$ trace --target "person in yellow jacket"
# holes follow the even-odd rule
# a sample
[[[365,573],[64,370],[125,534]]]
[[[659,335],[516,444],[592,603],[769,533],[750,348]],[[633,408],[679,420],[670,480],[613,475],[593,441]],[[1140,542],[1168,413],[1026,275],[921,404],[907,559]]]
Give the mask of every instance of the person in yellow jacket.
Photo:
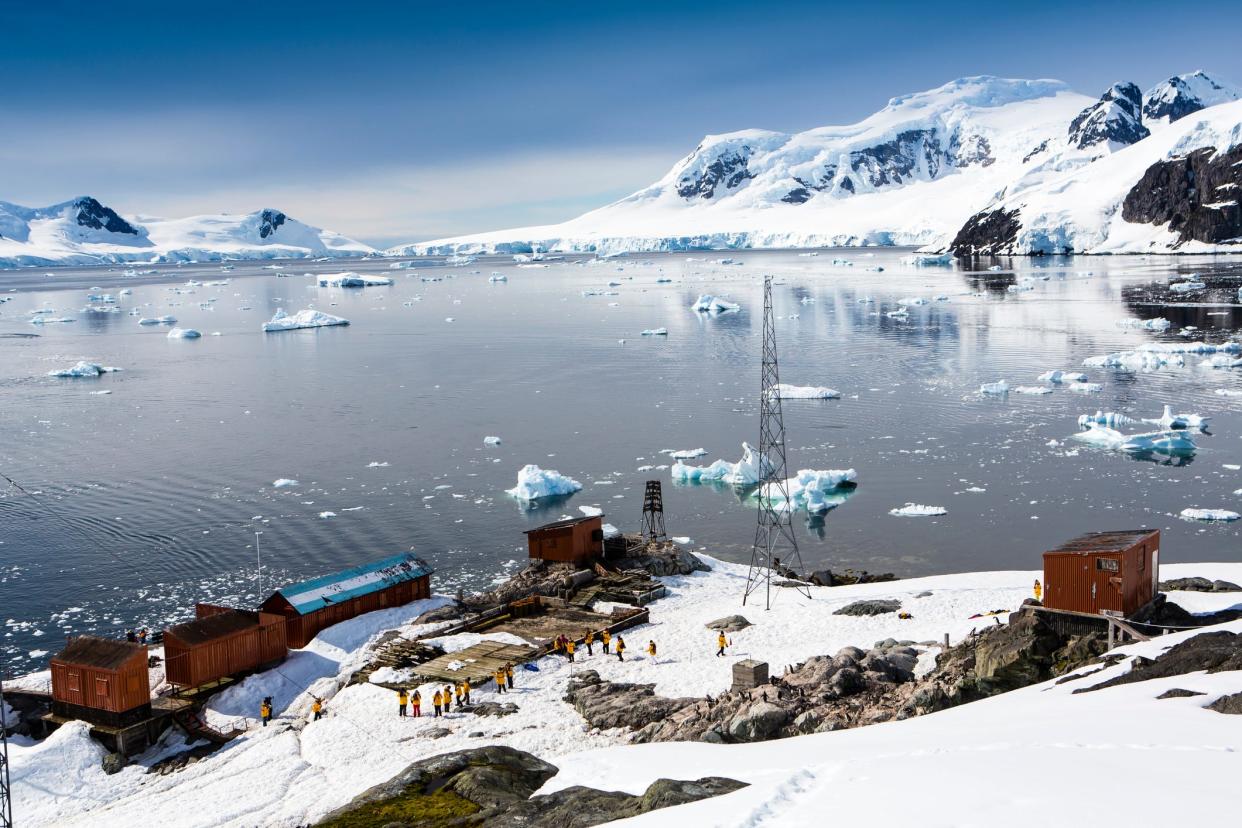
[[[452,691],[452,687],[446,684],[443,689],[442,696],[445,714],[451,710],[451,705],[453,696]]]
[[[503,668],[497,669],[493,676],[496,683],[497,691],[500,695],[506,692],[506,677]]]
[[[657,648],[656,644],[653,640],[649,640],[647,651],[652,659],[653,661],[657,655]]]
[[[419,690],[415,690],[411,698],[412,711],[413,717],[421,717],[421,693]]]
[[[260,711],[262,724],[265,728],[271,719],[272,713],[272,706],[268,697],[263,700],[260,706]]]
[[[470,697],[471,685],[468,679],[465,679],[462,684],[463,697],[467,705],[471,704]]]
[[[322,716],[322,704],[319,698],[315,697],[311,706],[312,716],[312,720],[315,721],[319,720]]]
[[[505,677],[507,681],[507,686],[508,690],[512,690],[514,687],[514,668],[512,663],[507,663],[504,669]]]
[[[623,654],[626,647],[623,637],[618,634],[616,641],[616,645],[615,650],[619,661],[623,661]]]
[[[440,690],[436,689],[433,696],[434,717],[440,717],[441,715],[443,699]]]
[[[725,656],[725,649],[730,643],[727,639],[723,630],[719,632],[717,641],[718,645],[717,657]]]
[[[407,713],[408,695],[405,689],[398,690],[399,717],[406,717]]]
[[[455,688],[455,700],[459,710],[461,706],[463,701],[463,696],[464,692],[462,686],[458,683]]]
[[[1042,593],[1043,591],[1041,583],[1039,579],[1035,579],[1033,590],[1035,601],[1042,601]]]
[[[574,662],[575,646],[575,642],[571,640],[566,642],[566,648],[567,658],[570,663]]]
[[[609,650],[611,638],[609,631],[605,630],[601,633],[602,654],[609,655]]]
[[[584,636],[584,644],[588,651],[588,655],[593,655],[592,645],[594,641],[594,635],[592,631],[586,630]]]

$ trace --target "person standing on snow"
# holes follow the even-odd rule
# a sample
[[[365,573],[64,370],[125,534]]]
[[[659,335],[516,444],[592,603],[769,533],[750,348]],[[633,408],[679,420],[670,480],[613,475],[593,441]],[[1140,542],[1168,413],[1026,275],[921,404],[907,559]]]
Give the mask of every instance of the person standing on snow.
[[[609,651],[611,636],[607,629],[601,632],[602,651],[604,655],[608,655]]]
[[[594,632],[587,630],[584,635],[584,643],[588,651],[589,656],[593,655],[592,645],[594,641]]]
[[[408,694],[406,689],[403,688],[398,690],[399,717],[406,717],[407,715]]]
[[[452,687],[446,684],[443,689],[442,696],[445,713],[450,712],[452,699]]]
[[[726,655],[725,648],[731,644],[727,639],[723,630],[719,632],[717,642],[718,646],[717,657],[721,657]]]
[[[471,685],[468,679],[464,679],[462,684],[463,696],[466,704],[470,705],[471,703],[470,699]]]
[[[618,634],[616,641],[616,652],[619,661],[623,661],[623,654],[626,647],[623,637]]]
[[[512,663],[507,663],[504,669],[505,676],[507,683],[508,690],[512,690],[514,687],[514,669]]]
[[[311,707],[312,715],[312,720],[315,721],[319,720],[322,716],[322,703],[320,699],[315,696]]]
[[[421,692],[416,689],[413,693],[411,699],[412,705],[413,717],[421,717]]]
[[[654,640],[649,640],[647,648],[649,655],[653,661],[656,659],[657,653],[657,647]]]
[[[263,727],[267,727],[272,715],[272,711],[271,696],[264,698],[260,706],[260,713]]]
[[[497,694],[503,694],[506,692],[506,678],[504,668],[499,668],[493,675],[496,684]]]
[[[566,650],[568,662],[573,663],[575,659],[574,657],[575,651],[575,642],[569,639],[566,643]]]

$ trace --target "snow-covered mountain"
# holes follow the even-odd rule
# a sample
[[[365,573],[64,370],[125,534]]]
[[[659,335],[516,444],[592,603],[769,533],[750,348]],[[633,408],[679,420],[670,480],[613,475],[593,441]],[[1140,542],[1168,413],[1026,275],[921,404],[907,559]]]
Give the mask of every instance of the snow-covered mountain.
[[[388,253],[404,255],[480,252],[523,253],[539,250],[611,252],[672,249],[897,244],[946,249],[969,227],[997,222],[996,211],[1025,193],[1047,192],[1049,201],[1063,204],[1065,224],[1039,230],[1053,238],[1088,238],[1074,222],[1095,220],[1080,217],[1082,199],[1059,199],[1057,187],[1093,171],[1102,162],[1125,180],[1109,181],[1110,197],[1095,208],[1117,215],[1126,192],[1170,150],[1163,137],[1175,130],[1186,138],[1175,145],[1186,152],[1211,145],[1224,152],[1242,140],[1225,134],[1231,103],[1239,98],[1238,90],[1201,72],[1172,77],[1143,94],[1134,83],[1118,82],[1097,99],[1078,94],[1056,80],[1019,80],[982,76],[959,79],[932,90],[893,98],[881,111],[854,125],[819,128],[796,134],[751,130],[709,137],[656,183],[614,203],[565,223],[478,234],[392,248]],[[1125,234],[1116,249],[1169,250]],[[1004,247],[1011,252],[1048,252],[1053,248],[1040,242],[1021,250],[1021,244]],[[1192,126],[1205,117],[1221,128],[1198,134]],[[1147,209],[1155,217],[1177,207]],[[1222,230],[1211,244],[1226,244]],[[1074,250],[1093,249],[1075,242]]]
[[[0,267],[97,264],[104,262],[168,262],[172,261],[339,256],[354,256],[373,252],[369,246],[330,231],[308,226],[277,210],[266,209],[243,215],[204,215],[174,220],[140,215],[125,217],[91,197],[86,196],[44,208],[30,208],[0,201]]]

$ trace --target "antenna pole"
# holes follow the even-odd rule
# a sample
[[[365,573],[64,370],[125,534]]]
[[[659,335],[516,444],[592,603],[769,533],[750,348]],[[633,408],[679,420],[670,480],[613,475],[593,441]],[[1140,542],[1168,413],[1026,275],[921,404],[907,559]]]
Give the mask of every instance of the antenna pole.
[[[263,601],[262,576],[262,571],[260,545],[259,536],[263,533],[255,529],[255,542],[257,570],[257,591],[259,600]]]
[[[762,345],[761,374],[759,458],[758,519],[751,561],[742,604],[762,586],[765,599],[765,609],[770,609],[773,574],[780,576],[791,570],[798,574],[802,569],[802,561],[792,526],[793,504],[790,499],[787,477],[786,441],[781,400],[779,394],[779,373],[774,323],[771,276],[764,276],[763,341]],[[801,584],[796,587],[807,599],[811,597],[808,585]],[[785,554],[786,564],[782,564],[779,556]]]
[[[8,753],[7,730],[3,685],[4,681],[0,674],[0,828],[13,828],[12,803]]]

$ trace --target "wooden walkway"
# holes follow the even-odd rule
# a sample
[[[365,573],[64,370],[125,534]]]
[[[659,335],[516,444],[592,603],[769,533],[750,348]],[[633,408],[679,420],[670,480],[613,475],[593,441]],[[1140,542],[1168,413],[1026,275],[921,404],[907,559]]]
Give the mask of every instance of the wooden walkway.
[[[476,687],[494,678],[495,672],[508,664],[516,665],[534,658],[539,652],[533,647],[495,642],[482,642],[462,650],[441,656],[412,668],[415,675],[429,681],[442,681],[455,684],[467,679]]]

